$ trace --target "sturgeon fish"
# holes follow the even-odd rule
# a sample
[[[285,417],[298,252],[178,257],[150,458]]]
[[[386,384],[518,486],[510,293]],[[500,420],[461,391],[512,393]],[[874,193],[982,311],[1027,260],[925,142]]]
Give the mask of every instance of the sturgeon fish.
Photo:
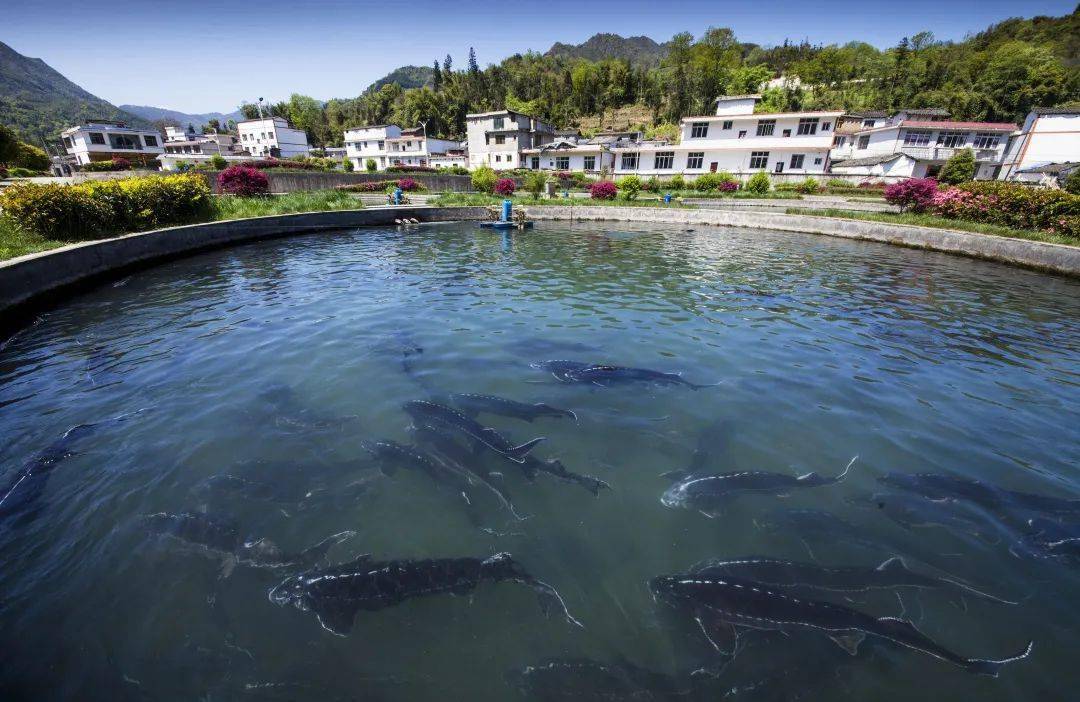
[[[1024,536],[1023,543],[1027,554],[1042,558],[1053,558],[1068,562],[1080,562],[1080,524],[1072,523],[1064,524],[1043,518],[1035,518],[1028,521],[1028,533]]]
[[[896,472],[891,472],[878,478],[880,482],[912,492],[931,500],[963,500],[1005,516],[1013,516],[1009,513],[1015,509],[1044,515],[1080,517],[1080,499],[1061,498],[1008,490],[992,484],[951,475],[926,473],[912,474]]]
[[[910,570],[902,558],[895,556],[886,560],[876,567],[844,566],[823,566],[813,563],[754,556],[737,558],[708,560],[697,564],[688,571],[692,575],[710,577],[731,577],[763,583],[779,590],[804,592],[815,591],[838,592],[865,592],[870,590],[907,588],[930,589],[955,587],[980,598],[1004,604],[1016,604],[981,591],[959,580],[922,574]]]
[[[589,384],[605,386],[621,383],[631,383],[638,382],[669,385],[678,385],[695,389],[715,386],[692,383],[683,379],[679,373],[663,372],[650,369],[600,364],[587,364],[573,361],[557,360],[537,362],[534,367],[550,372],[560,382]]]
[[[569,471],[559,459],[540,460],[528,455],[522,465],[522,469],[530,480],[534,479],[535,475],[541,472],[546,473],[566,482],[577,484],[583,487],[594,495],[598,497],[601,490],[610,489],[610,485],[599,478]]]
[[[677,481],[662,494],[661,502],[665,507],[695,509],[710,517],[717,516],[730,499],[741,494],[765,494],[777,496],[785,496],[795,489],[818,487],[830,485],[840,482],[846,477],[858,457],[854,457],[842,472],[833,477],[824,477],[812,471],[799,477],[777,473],[762,471],[746,471],[715,474],[691,473],[676,471],[662,475]]]
[[[949,509],[938,501],[931,501],[915,495],[899,493],[877,493],[864,497],[846,499],[848,503],[860,508],[879,512],[906,529],[933,527],[940,527],[975,537],[988,543],[996,543],[997,539],[992,533],[993,525],[970,516]]]
[[[472,484],[472,478],[464,471],[450,466],[411,446],[406,446],[390,440],[372,441],[361,441],[361,446],[373,455],[385,474],[392,475],[399,467],[412,470],[418,470],[426,474],[438,484],[449,487],[463,496],[469,502],[468,492]]]
[[[291,605],[303,611],[312,611],[326,630],[343,637],[350,632],[358,611],[375,611],[396,605],[408,599],[439,594],[465,595],[472,592],[483,582],[516,582],[533,588],[538,594],[542,608],[547,614],[553,609],[561,610],[569,623],[581,626],[569,613],[561,597],[553,587],[532,577],[507,553],[500,553],[485,559],[467,557],[434,559],[377,561],[370,555],[363,555],[351,562],[290,577],[269,591],[269,599],[280,606]]]
[[[569,417],[577,421],[577,415],[571,410],[557,408],[545,403],[526,403],[496,396],[479,394],[466,393],[451,395],[451,401],[464,412],[475,415],[482,413],[491,414],[523,420],[532,423],[536,418],[549,417]]]
[[[699,626],[717,650],[729,654],[736,653],[740,630],[758,630],[781,631],[804,630],[821,632],[854,656],[866,636],[880,638],[931,656],[978,674],[996,676],[1004,665],[1028,657],[1033,649],[1033,642],[1029,642],[1020,652],[1002,659],[980,659],[963,657],[942,646],[923,634],[910,622],[894,617],[874,617],[851,608],[829,602],[795,597],[779,588],[751,580],[727,576],[705,576],[692,574],[655,577],[649,584],[655,598],[691,611]]]
[[[528,453],[545,438],[539,437],[520,445],[515,446],[495,429],[482,426],[474,419],[452,408],[437,403],[421,400],[405,402],[404,409],[417,425],[430,424],[449,428],[486,447],[504,457],[517,463],[523,463]]]

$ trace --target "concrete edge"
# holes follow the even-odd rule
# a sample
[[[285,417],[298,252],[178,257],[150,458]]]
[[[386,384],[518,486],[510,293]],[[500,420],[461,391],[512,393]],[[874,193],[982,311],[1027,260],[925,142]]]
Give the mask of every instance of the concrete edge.
[[[671,208],[560,206],[526,206],[527,215],[536,220],[641,221],[755,228],[816,234],[903,246],[960,255],[1080,278],[1080,247],[960,231],[917,226],[821,216],[773,213]]]
[[[107,239],[77,243],[0,262],[0,330],[18,326],[33,310],[72,288],[165,260],[201,251],[262,239],[305,233],[369,226],[393,224],[395,218],[408,217],[426,222],[488,219],[486,207],[450,207],[402,206],[279,215],[189,225],[135,233]]]

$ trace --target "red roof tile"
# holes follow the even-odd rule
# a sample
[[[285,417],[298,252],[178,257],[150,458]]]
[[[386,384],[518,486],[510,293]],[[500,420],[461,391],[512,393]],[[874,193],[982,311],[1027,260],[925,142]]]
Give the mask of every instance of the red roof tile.
[[[972,122],[948,121],[927,121],[905,120],[900,125],[904,127],[938,129],[976,129],[1000,131],[1015,131],[1019,128],[1016,124],[1008,123]]]

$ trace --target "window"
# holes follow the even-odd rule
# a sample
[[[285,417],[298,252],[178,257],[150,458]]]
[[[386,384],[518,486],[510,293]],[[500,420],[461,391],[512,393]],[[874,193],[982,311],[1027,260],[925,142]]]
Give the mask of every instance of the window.
[[[782,173],[784,169],[784,162],[782,161],[777,161],[775,165],[774,172],[777,173]]]
[[[758,120],[756,134],[758,136],[770,136],[774,134],[776,121],[771,119],[769,120]]]
[[[765,151],[756,151],[751,153],[750,166],[751,169],[762,169],[767,167],[769,152]]]
[[[725,130],[731,130],[733,127],[733,121],[731,120],[725,120],[722,124],[722,129]]]
[[[974,138],[973,145],[975,149],[996,149],[1000,143],[1000,139],[999,135],[987,133],[977,133]]]
[[[506,157],[506,162],[509,163],[513,161],[513,154],[507,154]]]
[[[90,143],[95,144],[104,145],[105,143],[104,135],[101,133],[90,133]]]
[[[154,147],[158,146],[157,137],[149,135],[144,135],[144,141],[147,146]]]
[[[674,151],[667,151],[665,152],[656,152],[654,159],[654,169],[659,170],[673,169]]]
[[[495,130],[499,130],[503,129],[505,125],[505,121],[503,117],[493,118],[493,127]]]
[[[804,169],[804,154],[792,154],[790,162],[790,169]]]
[[[620,166],[621,170],[635,170],[638,166],[638,153],[622,153]]]
[[[813,135],[817,133],[820,120],[817,118],[801,118],[799,121],[797,133],[799,135]]]
[[[831,124],[830,122],[825,122],[821,123],[821,130],[822,132],[826,132],[830,130]]]
[[[834,146],[839,147],[844,146],[846,142],[846,136],[836,136]]]
[[[691,138],[707,138],[709,122],[694,122],[691,126]]]
[[[790,137],[791,135],[791,130],[789,129],[784,129],[782,133],[783,137]]]
[[[539,169],[539,157],[532,157],[531,160],[531,168],[534,169]]]
[[[378,141],[377,144],[377,151],[381,151],[385,150],[385,141]]]
[[[569,156],[558,156],[555,160],[555,168],[559,170],[568,170],[570,166],[568,161],[570,161]]]
[[[704,152],[688,152],[687,169],[701,169],[703,166],[703,160]]]
[[[822,158],[817,156],[814,160],[814,165],[821,165],[822,163]]]
[[[583,159],[583,166],[584,170],[588,171],[595,170],[596,160],[596,156],[585,156]]]
[[[916,146],[914,147],[928,146],[930,142],[930,131],[909,130],[905,133],[903,145],[906,146]]]
[[[866,149],[869,143],[870,137],[869,135],[863,135],[865,136],[860,136],[857,144],[857,148],[861,150]]]
[[[943,131],[938,133],[937,145],[948,148],[954,148],[963,147],[965,140],[965,134],[961,132],[955,132]]]
[[[116,135],[110,134],[110,143],[112,148],[117,149],[141,149],[142,147],[135,137],[131,135],[117,134]]]
[[[501,155],[496,155],[495,157],[495,161],[497,162],[501,162]]]
[[[68,137],[64,137],[63,140],[64,144],[67,149],[69,149],[73,148],[73,144],[72,140]]]
[[[500,145],[505,143],[505,136],[500,134],[495,136],[495,144]]]

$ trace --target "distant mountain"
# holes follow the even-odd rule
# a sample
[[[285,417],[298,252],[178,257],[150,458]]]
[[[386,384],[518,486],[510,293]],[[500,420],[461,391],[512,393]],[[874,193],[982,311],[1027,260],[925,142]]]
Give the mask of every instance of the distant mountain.
[[[363,93],[375,92],[385,85],[395,83],[404,89],[416,88],[433,85],[434,79],[434,71],[432,67],[410,65],[400,67],[372,83]]]
[[[211,119],[216,119],[223,125],[230,119],[239,121],[243,116],[240,110],[229,113],[214,112],[206,113],[186,113],[170,109],[150,106],[132,105],[125,104],[120,106],[121,109],[149,121],[164,120],[174,120],[184,127],[191,124],[198,128],[205,124]]]
[[[636,65],[656,65],[668,54],[668,43],[661,44],[646,36],[625,37],[610,33],[597,33],[583,43],[574,45],[557,42],[545,54],[549,56],[568,58],[580,58],[596,61],[606,58],[614,58],[625,59]]]
[[[25,139],[37,145],[44,139],[55,142],[60,131],[90,118],[121,120],[137,126],[150,126],[146,120],[126,112],[76,85],[40,59],[23,56],[7,45],[0,41],[0,122],[12,128]]]

